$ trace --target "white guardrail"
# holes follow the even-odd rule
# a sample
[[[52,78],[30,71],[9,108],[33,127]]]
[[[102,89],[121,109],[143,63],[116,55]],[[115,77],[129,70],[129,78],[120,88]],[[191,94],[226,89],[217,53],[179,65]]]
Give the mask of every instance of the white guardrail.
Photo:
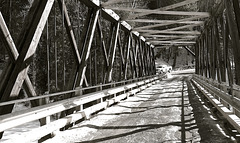
[[[22,139],[26,142],[30,142],[38,140],[45,136],[66,126],[70,124],[80,120],[84,118],[89,118],[91,114],[92,114],[100,110],[105,109],[109,106],[126,98],[137,93],[137,92],[141,91],[145,89],[153,84],[155,84],[160,80],[166,76],[164,75],[158,75],[144,80],[133,83],[128,84],[121,86],[100,91],[88,94],[82,95],[80,96],[81,89],[77,90],[74,90],[76,97],[71,98],[64,100],[55,102],[40,106],[31,108],[26,110],[15,112],[10,114],[2,115],[0,118],[0,132],[4,131],[11,128],[33,121],[45,118],[60,112],[75,108],[80,110],[72,114],[65,117],[51,122],[43,126],[33,129],[30,131],[19,134],[14,137],[14,139],[10,139],[2,142],[10,143],[17,142]],[[84,109],[83,110],[83,105],[97,100],[101,102]],[[104,101],[103,98],[109,98]]]
[[[216,108],[229,122],[240,134],[240,100],[239,96],[240,90],[239,92],[239,87],[235,85],[232,88],[228,86],[224,83],[221,84],[211,79],[208,79],[198,75],[194,75],[192,81],[192,82],[203,94]],[[233,94],[233,95],[228,94],[231,89]]]

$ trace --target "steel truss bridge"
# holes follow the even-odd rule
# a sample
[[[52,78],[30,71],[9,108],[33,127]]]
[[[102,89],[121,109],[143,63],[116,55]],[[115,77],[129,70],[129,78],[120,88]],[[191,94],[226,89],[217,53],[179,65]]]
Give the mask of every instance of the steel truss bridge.
[[[14,40],[14,32],[8,18],[4,18],[4,11],[0,10],[0,34],[1,42],[5,50],[4,55],[6,62],[0,77],[0,133],[28,122],[39,120],[41,126],[31,131],[22,133],[19,137],[29,141],[39,140],[58,129],[66,129],[74,123],[84,118],[88,119],[92,114],[141,91],[163,79],[166,75],[157,75],[155,64],[155,49],[176,46],[183,46],[196,57],[195,73],[191,81],[207,98],[238,132],[240,132],[240,50],[240,15],[239,0],[220,0],[216,2],[216,9],[210,12],[186,11],[179,11],[174,9],[199,2],[203,0],[187,0],[153,10],[136,8],[120,7],[114,6],[122,0],[111,0],[104,2],[97,0],[77,0],[76,2],[84,7],[81,12],[78,8],[78,13],[83,13],[84,20],[78,16],[79,23],[72,23],[71,7],[67,6],[65,0],[34,0],[24,18],[18,37]],[[47,68],[45,75],[47,85],[45,93],[37,93],[35,80],[32,79],[32,63],[38,58],[36,52],[43,47],[47,48],[45,64]],[[168,19],[153,19],[139,18],[150,14],[188,17],[176,20]],[[12,113],[14,105],[23,102],[30,102],[32,108]],[[115,11],[123,11],[131,14],[127,17],[121,18]],[[71,51],[74,67],[70,67],[70,63],[66,51]],[[23,88],[28,98],[18,99],[19,93]],[[152,24],[138,27],[130,25],[129,23],[150,23]],[[50,120],[50,116],[59,113],[62,117],[54,121]],[[63,66],[60,80],[58,62]],[[55,92],[50,92],[52,84],[56,88]],[[13,17],[10,12],[6,12],[9,17]],[[195,47],[193,52],[187,47]],[[54,69],[56,73],[51,73],[50,68]],[[18,141],[17,138],[6,142]],[[107,25],[109,32],[104,29]],[[50,100],[60,98],[59,100],[50,101]],[[62,28],[62,33],[57,31]],[[12,6],[15,1],[11,1]],[[177,23],[181,25],[176,27]],[[60,54],[64,55],[59,58]],[[51,30],[53,34],[49,34]]]

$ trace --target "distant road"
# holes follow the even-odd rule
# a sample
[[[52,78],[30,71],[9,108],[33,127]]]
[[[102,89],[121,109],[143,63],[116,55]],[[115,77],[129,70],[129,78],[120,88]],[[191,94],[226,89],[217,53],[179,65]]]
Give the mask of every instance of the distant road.
[[[182,70],[172,71],[173,76],[174,75],[178,75],[189,74],[194,74],[195,73],[195,69],[185,69],[187,70]]]

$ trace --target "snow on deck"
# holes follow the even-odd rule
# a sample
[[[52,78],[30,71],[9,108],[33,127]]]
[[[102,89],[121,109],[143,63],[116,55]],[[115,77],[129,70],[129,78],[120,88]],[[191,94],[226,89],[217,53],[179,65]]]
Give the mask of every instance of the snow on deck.
[[[193,115],[188,115],[192,109],[188,101],[187,92],[187,84],[179,77],[175,77],[162,81],[141,92],[134,96],[129,98],[110,108],[97,114],[91,119],[76,125],[70,129],[59,133],[53,138],[44,143],[60,142],[65,143],[78,142],[82,143],[89,142],[107,142],[105,143],[114,142],[122,143],[129,142],[182,142],[183,140],[192,141],[199,141],[199,135],[196,129],[186,131],[185,127],[191,128],[195,122]]]

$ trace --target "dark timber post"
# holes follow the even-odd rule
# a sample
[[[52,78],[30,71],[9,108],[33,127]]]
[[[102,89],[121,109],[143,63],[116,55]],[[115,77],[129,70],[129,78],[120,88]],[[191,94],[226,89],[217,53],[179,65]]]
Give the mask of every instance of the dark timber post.
[[[197,39],[195,46],[196,58],[196,63],[195,68],[196,72],[195,70],[196,74],[199,74],[199,56],[200,58],[199,51],[198,41],[199,42]]]
[[[126,53],[124,61],[125,61],[124,70],[124,79],[126,80],[127,79],[128,67],[128,63],[130,51],[131,41],[131,37],[129,32],[126,36],[128,37],[127,44],[127,46]]]
[[[96,26],[99,13],[99,10],[97,9],[93,9],[91,16],[91,20],[90,20],[87,32],[83,35],[85,35],[84,45],[83,43],[82,50],[82,57],[81,62],[79,66],[77,80],[76,79],[77,86],[82,86],[83,84],[83,82],[86,70],[87,64],[86,66],[86,61],[88,60],[90,52],[93,39]]]
[[[110,45],[113,45],[109,48],[110,52],[109,55],[110,57],[109,62],[110,60],[109,66],[107,70],[108,83],[109,82],[113,81],[112,80],[112,77],[113,67],[115,56],[117,44],[117,40],[119,32],[120,23],[118,22],[115,27],[115,28],[114,32],[115,31],[113,39],[112,38],[113,44]]]

